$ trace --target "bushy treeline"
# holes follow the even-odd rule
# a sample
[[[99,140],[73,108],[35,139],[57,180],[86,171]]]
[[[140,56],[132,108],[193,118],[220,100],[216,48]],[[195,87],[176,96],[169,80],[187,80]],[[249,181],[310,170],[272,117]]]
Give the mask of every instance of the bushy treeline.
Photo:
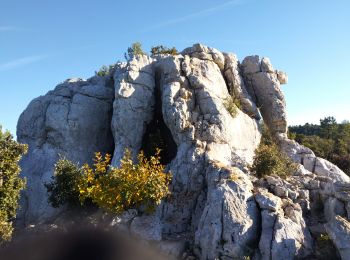
[[[335,164],[350,176],[350,122],[346,121],[338,124],[334,117],[327,117],[320,120],[320,125],[306,123],[305,125],[291,126],[289,128],[289,134],[290,138],[294,139],[301,144],[313,150],[317,156],[324,158]]]

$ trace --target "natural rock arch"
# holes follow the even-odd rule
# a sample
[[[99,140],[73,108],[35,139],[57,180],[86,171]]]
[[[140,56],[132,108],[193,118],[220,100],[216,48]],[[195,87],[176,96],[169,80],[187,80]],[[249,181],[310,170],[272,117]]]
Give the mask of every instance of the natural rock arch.
[[[153,118],[147,126],[146,130],[143,137],[141,149],[144,151],[146,156],[148,157],[154,154],[156,148],[161,149],[160,158],[161,156],[161,163],[165,165],[169,164],[175,157],[177,153],[177,146],[169,129],[165,123],[163,117],[162,110],[161,87],[161,71],[155,71],[155,91],[154,89],[155,102],[153,116]]]

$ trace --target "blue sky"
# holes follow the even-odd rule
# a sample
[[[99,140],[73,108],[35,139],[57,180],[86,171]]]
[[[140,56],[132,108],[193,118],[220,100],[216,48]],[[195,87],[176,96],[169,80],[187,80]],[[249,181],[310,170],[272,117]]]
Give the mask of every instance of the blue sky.
[[[18,117],[32,99],[45,93],[67,78],[76,77],[88,78],[104,64],[110,64],[123,59],[123,53],[132,42],[141,41],[146,51],[154,45],[162,44],[170,47],[174,46],[180,50],[197,42],[203,43],[223,51],[236,53],[241,60],[246,56],[256,54],[269,57],[275,68],[286,71],[289,76],[289,83],[282,86],[286,99],[289,124],[316,123],[325,116],[333,115],[340,121],[350,118],[350,14],[350,1],[346,0],[327,1],[323,0],[295,0],[291,1],[271,0],[202,0],[198,1],[182,0],[143,1],[67,0],[54,1],[42,0],[0,0],[0,124],[14,134]]]

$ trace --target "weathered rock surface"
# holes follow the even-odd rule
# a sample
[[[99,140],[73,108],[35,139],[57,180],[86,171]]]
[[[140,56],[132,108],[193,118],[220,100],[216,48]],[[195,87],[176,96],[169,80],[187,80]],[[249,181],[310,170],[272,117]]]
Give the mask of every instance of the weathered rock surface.
[[[350,259],[350,222],[343,218],[339,216],[336,216],[333,220],[328,223],[327,222],[326,228],[327,232],[336,246],[342,258],[346,260]]]
[[[242,258],[252,252],[257,242],[259,221],[258,218],[258,209],[252,193],[253,185],[246,174],[236,167],[228,168],[222,165],[216,163],[207,168],[206,174],[208,186],[208,192],[206,204],[195,235],[195,251],[201,259],[215,259],[220,257],[223,259]]]
[[[241,66],[242,68],[242,73],[246,83],[248,93],[253,97],[256,104],[260,109],[265,123],[267,124],[272,134],[283,133],[287,133],[287,123],[285,107],[285,100],[280,88],[280,82],[275,71],[274,71],[270,62],[267,58],[263,58],[260,62],[259,56],[249,56],[244,59]]]
[[[262,210],[261,215],[262,220],[261,235],[259,246],[261,259],[294,259],[298,257],[304,257],[311,254],[312,250],[312,239],[304,221],[301,207],[288,199],[281,199],[274,195],[263,189],[257,189],[255,196],[256,200]]]
[[[227,84],[229,89],[230,94],[235,98],[239,99],[242,106],[243,111],[252,116],[260,120],[260,114],[255,103],[252,98],[247,91],[243,78],[241,75],[241,71],[239,66],[239,62],[236,55],[230,53],[225,55],[225,70],[224,74],[227,80]]]
[[[30,150],[21,162],[23,175],[27,177],[28,185],[22,200],[22,209],[18,217],[18,224],[51,223],[53,218],[59,219],[58,212],[47,204],[47,196],[44,184],[53,175],[53,167],[60,154],[79,163],[90,162],[95,151],[113,153],[112,165],[117,166],[127,147],[135,157],[147,139],[150,130],[159,129],[168,145],[166,169],[172,171],[171,196],[162,202],[154,214],[148,215],[132,210],[110,219],[110,226],[139,238],[157,243],[160,249],[176,257],[195,257],[199,259],[240,259],[249,256],[255,259],[288,259],[313,257],[314,240],[317,235],[328,232],[343,258],[348,260],[348,219],[350,215],[350,178],[336,166],[323,159],[316,157],[312,151],[287,138],[287,125],[285,101],[280,85],[287,83],[287,74],[274,69],[269,59],[252,56],[245,58],[241,64],[234,54],[224,53],[198,43],[176,55],[136,56],[124,63],[117,63],[106,77],[95,76],[87,80],[75,79],[64,82],[45,95],[33,100],[22,114],[18,123],[17,135],[20,142],[29,144]],[[259,122],[261,116],[283,152],[300,165],[294,175],[284,179],[274,176],[257,179],[249,173],[249,169],[261,137]],[[231,97],[240,104],[235,116],[231,115],[225,107],[226,100]]]
[[[32,101],[21,115],[18,122],[17,131],[18,142],[29,144],[29,151],[21,162],[22,174],[27,180],[27,189],[23,192],[21,206],[22,208],[18,218],[20,222],[27,224],[46,220],[58,212],[49,206],[47,200],[47,193],[44,183],[49,181],[53,173],[53,167],[60,155],[81,163],[90,162],[96,151],[109,152],[113,151],[112,132],[110,126],[112,115],[112,106],[114,90],[110,78],[105,77],[94,77],[87,80],[75,79],[66,81],[58,85],[53,91],[49,91],[45,96],[38,97]]]
[[[115,96],[113,104],[112,129],[115,146],[112,164],[114,166],[118,166],[120,160],[123,156],[126,148],[130,149],[135,157],[141,147],[142,139],[145,132],[147,124],[152,120],[155,101],[154,92],[155,87],[154,70],[152,64],[152,59],[145,55],[137,56],[127,64],[123,63],[117,65],[114,77],[114,82]]]

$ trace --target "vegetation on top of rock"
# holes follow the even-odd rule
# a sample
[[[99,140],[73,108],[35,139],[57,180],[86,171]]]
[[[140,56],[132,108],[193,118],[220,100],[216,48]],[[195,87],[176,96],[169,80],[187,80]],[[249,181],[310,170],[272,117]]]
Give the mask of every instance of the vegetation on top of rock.
[[[124,56],[126,60],[131,60],[134,56],[139,55],[143,55],[147,54],[142,50],[142,44],[139,42],[135,42],[127,49],[127,53],[124,53]]]
[[[165,46],[161,45],[157,45],[159,46],[155,46],[151,48],[151,54],[154,55],[164,54],[177,55],[178,53],[177,49],[175,47],[169,48]]]
[[[260,178],[269,175],[276,175],[285,178],[290,175],[294,173],[297,169],[296,164],[286,155],[282,152],[278,146],[273,140],[266,127],[264,127],[262,136],[261,141],[259,147],[255,151],[254,161],[251,170]]]
[[[347,174],[350,176],[350,122],[345,121],[341,123],[337,123],[334,117],[328,117],[321,119],[319,125],[307,123],[303,125],[289,127],[289,137],[301,144],[313,150],[317,156],[324,158],[335,164]]]
[[[20,192],[25,186],[25,180],[19,177],[20,171],[21,170],[18,163],[21,158],[21,156],[27,152],[27,145],[17,143],[9,132],[3,132],[0,125],[0,243],[11,239],[13,230],[12,221],[14,220],[18,206],[18,201],[20,197]]]
[[[104,65],[98,70],[100,71],[95,71],[95,75],[97,76],[101,76],[101,77],[105,76],[110,75],[113,70],[115,66],[116,65],[110,65],[108,66]]]
[[[241,104],[239,100],[240,99],[235,98],[231,96],[230,96],[226,98],[223,103],[225,108],[230,114],[233,118],[236,117],[237,113],[238,113],[238,109],[241,109]]]
[[[133,163],[130,150],[126,150],[119,168],[110,167],[111,156],[107,154],[103,157],[100,153],[96,153],[92,167],[86,164],[79,168],[77,165],[65,159],[61,159],[56,165],[55,174],[51,183],[47,185],[47,189],[50,194],[50,204],[57,207],[66,203],[76,205],[79,201],[82,205],[87,201],[91,202],[104,209],[115,213],[119,213],[128,209],[143,206],[151,212],[160,201],[169,194],[168,186],[171,179],[171,175],[164,172],[164,167],[160,162],[159,149],[156,154],[147,159],[141,151],[138,156],[138,163]]]

